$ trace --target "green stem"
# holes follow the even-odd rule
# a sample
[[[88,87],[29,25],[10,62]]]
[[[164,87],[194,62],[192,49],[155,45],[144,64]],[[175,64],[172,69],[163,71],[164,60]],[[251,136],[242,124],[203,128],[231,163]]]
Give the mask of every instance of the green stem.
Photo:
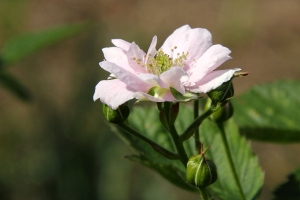
[[[206,189],[206,188],[199,187],[201,198],[204,200],[208,200],[208,195]]]
[[[222,139],[225,147],[225,151],[227,155],[231,169],[233,173],[235,181],[237,185],[241,196],[243,200],[245,200],[246,199],[244,193],[239,179],[237,173],[237,171],[234,164],[232,156],[230,150],[227,138],[226,137],[225,129],[224,128],[224,124],[222,123],[217,123],[218,127],[220,130]]]
[[[175,124],[169,124],[170,132],[171,136],[173,140],[179,156],[179,159],[185,167],[187,167],[188,157],[184,148],[183,143],[180,139],[180,138],[174,125]]]
[[[181,141],[176,129],[174,125],[175,120],[173,120],[174,116],[170,116],[172,115],[172,103],[170,102],[164,102],[164,104],[163,108],[164,112],[163,112],[166,119],[168,128],[167,129],[169,132],[172,138],[178,154],[180,160],[184,166],[185,167],[187,167],[188,157],[185,150],[183,145],[183,141]]]
[[[211,109],[208,110],[197,118],[184,132],[181,136],[180,134],[180,140],[183,141],[184,141],[190,138],[195,132],[203,121],[205,119],[211,115],[214,111]]]
[[[119,124],[118,125],[118,126],[128,133],[133,135],[147,143],[157,152],[164,156],[165,157],[171,160],[176,160],[180,159],[180,156],[162,147],[156,143],[147,138],[125,124],[123,123]]]
[[[200,148],[201,144],[199,132],[199,126],[195,131],[195,149],[198,150]],[[196,120],[198,118],[199,114],[199,101],[198,99],[194,101],[194,120]]]

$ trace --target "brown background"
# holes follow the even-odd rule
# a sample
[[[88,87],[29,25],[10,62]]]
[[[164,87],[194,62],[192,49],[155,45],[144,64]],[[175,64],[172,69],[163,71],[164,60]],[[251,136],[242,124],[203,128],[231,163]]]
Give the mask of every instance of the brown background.
[[[91,25],[84,33],[43,51],[39,52],[20,62],[9,67],[8,72],[15,75],[20,81],[30,89],[34,97],[32,103],[23,103],[3,88],[0,88],[0,197],[17,200],[22,199],[163,199],[188,199],[198,199],[198,195],[191,194],[173,186],[150,170],[121,158],[125,154],[131,152],[109,130],[103,122],[100,102],[93,103],[92,98],[95,84],[109,74],[99,68],[98,62],[104,59],[101,50],[105,46],[111,46],[110,39],[119,38],[136,42],[142,49],[147,50],[153,36],[158,35],[158,47],[162,44],[166,37],[177,28],[185,24],[195,27],[207,28],[213,34],[213,42],[222,44],[232,50],[232,60],[226,62],[221,68],[233,68],[238,67],[251,73],[247,78],[235,80],[237,95],[255,85],[279,79],[300,79],[300,0],[247,0],[243,1],[231,0],[224,1],[216,0],[85,0],[0,0],[0,45],[13,36],[28,32],[37,31],[60,25],[88,21]],[[299,144],[282,145],[251,142],[252,149],[258,156],[262,167],[265,172],[265,183],[261,199],[270,199],[272,190],[285,180],[288,173],[300,166],[299,154],[300,150]]]

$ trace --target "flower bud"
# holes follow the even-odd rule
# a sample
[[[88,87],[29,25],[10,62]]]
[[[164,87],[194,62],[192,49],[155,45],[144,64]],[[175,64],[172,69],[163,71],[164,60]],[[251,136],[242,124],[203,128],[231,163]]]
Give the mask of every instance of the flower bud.
[[[207,94],[215,105],[217,103],[219,102],[222,102],[227,101],[234,96],[234,89],[232,84],[232,80],[230,80],[228,81],[223,83],[223,84],[216,88],[208,92]]]
[[[233,114],[233,107],[231,102],[229,101],[224,107],[210,115],[210,119],[215,122],[220,123],[224,122],[231,118]],[[211,105],[212,101],[212,100],[208,98],[205,105],[204,109],[205,111],[209,109]]]
[[[107,105],[105,104],[103,104],[103,108],[102,110],[105,118],[110,122],[115,124],[119,124],[125,121],[128,117],[130,113],[130,110],[127,104],[128,103],[126,103],[121,105],[115,110],[114,110]]]
[[[204,155],[206,151],[205,152],[190,158],[187,164],[186,178],[189,183],[198,187],[206,187],[214,183],[217,179],[217,172],[216,165],[209,159],[204,156]]]
[[[174,103],[170,102],[165,102],[161,103],[158,103],[158,108],[160,111],[159,117],[161,122],[165,128],[169,131],[169,124],[174,124],[178,115],[179,111],[179,104],[178,102]]]
[[[178,115],[179,111],[179,104],[177,101],[175,104],[174,102],[171,106],[170,113],[170,123],[173,124],[174,124]]]

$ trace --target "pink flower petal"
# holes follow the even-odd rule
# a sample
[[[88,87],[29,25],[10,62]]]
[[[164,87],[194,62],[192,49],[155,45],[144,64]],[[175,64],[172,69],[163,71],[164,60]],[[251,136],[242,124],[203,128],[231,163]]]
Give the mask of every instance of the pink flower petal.
[[[229,55],[231,52],[228,48],[224,47],[221,45],[213,45],[197,60],[195,64],[188,72],[189,75],[190,73],[190,81],[192,82],[196,82],[200,80],[205,76],[214,70],[226,61],[231,58]]]
[[[177,41],[177,47],[174,51],[173,58],[174,59],[176,55],[181,55],[182,53],[186,53],[188,52],[187,60],[187,64],[191,64],[191,63],[199,58],[212,44],[212,36],[210,32],[206,29],[199,28],[195,28],[190,30],[183,35],[179,41]]]
[[[173,67],[168,70],[164,72],[160,75],[160,78],[170,87],[172,87],[178,91],[182,94],[186,93],[184,87],[181,82],[181,78],[184,76],[187,76],[186,72],[181,68],[179,67]]]
[[[156,53],[156,49],[154,48],[156,48],[157,40],[157,36],[154,36],[148,50],[146,60],[147,62],[147,59],[149,56],[154,57]]]
[[[220,45],[216,45],[212,46],[212,38],[211,34],[208,30],[199,28],[191,29],[187,24],[174,31],[166,40],[161,48],[164,53],[168,54],[173,61],[174,65],[168,70],[159,75],[151,74],[147,67],[153,64],[153,68],[157,66],[153,59],[155,59],[156,51],[157,37],[154,36],[147,52],[147,54],[134,43],[129,43],[120,39],[115,39],[111,42],[117,47],[104,48],[103,51],[106,61],[100,62],[100,66],[117,79],[98,82],[94,96],[94,100],[98,99],[115,109],[121,104],[131,99],[135,98],[157,102],[172,101],[178,101],[171,93],[170,88],[173,88],[183,95],[189,95],[186,90],[197,93],[207,92],[218,87],[223,83],[231,79],[234,73],[241,69],[221,70],[213,71],[227,60],[231,58],[229,49]],[[152,88],[151,93],[153,96],[147,93]],[[181,96],[176,91],[175,96]]]
[[[107,61],[102,61],[101,63],[100,61],[100,66],[105,70],[111,73],[117,77],[117,78],[123,82],[128,86],[132,88],[137,91],[147,91],[153,86],[148,83],[144,81],[134,74],[115,64]]]
[[[130,47],[131,43],[128,42],[124,40],[120,39],[113,39],[111,40],[112,42],[115,46],[120,48],[125,51],[129,51],[128,50]]]
[[[136,72],[129,66],[127,56],[123,50],[117,47],[111,47],[107,48],[103,48],[102,50],[104,54],[105,60],[115,64],[134,74],[136,74]]]
[[[146,73],[146,69],[143,67],[141,66],[145,63],[144,62],[146,55],[144,51],[140,49],[138,45],[137,45],[133,42],[128,50],[127,55],[128,62],[130,66],[136,73],[137,74],[142,73]]]
[[[149,57],[153,57],[152,58],[156,55],[156,50],[157,38],[158,37],[154,36],[151,43],[149,48],[147,54],[146,58],[144,62],[145,66],[147,66],[148,61]]]
[[[113,80],[105,80],[101,81],[96,85],[95,92],[93,98],[95,102],[99,98],[101,102],[106,104],[113,109],[117,109],[120,105],[134,98],[135,98],[135,92],[131,89],[124,83],[119,80],[115,79]]]
[[[224,70],[220,70],[214,71],[210,73],[203,78],[199,81],[194,84],[196,85],[189,87],[189,85],[186,89],[192,92],[199,93],[206,93],[216,88],[226,81],[230,80],[235,72],[240,70],[239,68],[235,68],[235,69]]]
[[[161,87],[162,88],[169,88],[169,86],[165,83],[156,75],[147,73],[148,74],[140,74],[138,75],[139,77],[140,78],[151,85],[152,87],[157,86]]]
[[[190,30],[191,30],[190,26],[189,25],[185,25],[175,30],[165,41],[161,48],[166,54],[171,55],[172,55],[172,53],[171,49],[172,49],[176,46],[177,46],[178,41],[182,38],[182,36]]]

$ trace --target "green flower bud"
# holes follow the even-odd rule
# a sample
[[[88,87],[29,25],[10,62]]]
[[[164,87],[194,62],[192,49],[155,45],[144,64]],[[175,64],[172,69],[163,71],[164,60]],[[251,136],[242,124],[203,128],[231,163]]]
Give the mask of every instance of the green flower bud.
[[[169,131],[169,124],[174,124],[175,121],[178,115],[179,111],[179,103],[177,102],[174,103],[170,102],[164,102],[162,103],[158,103],[158,108],[160,111],[159,117],[161,122],[165,128]]]
[[[114,110],[107,105],[105,104],[103,104],[103,108],[102,110],[105,118],[110,122],[115,124],[119,124],[125,121],[128,117],[130,113],[130,110],[127,104],[128,103],[126,103],[121,105],[115,110]]]
[[[210,115],[209,119],[210,118],[213,121],[219,123],[225,122],[226,121],[232,117],[234,110],[233,112],[233,107],[230,101],[224,106],[224,107]],[[205,111],[209,109],[211,105],[212,101],[212,100],[208,98],[205,105],[204,109]]]
[[[204,156],[205,153],[207,149],[206,148],[205,152],[190,158],[187,164],[186,178],[189,183],[198,187],[206,187],[214,183],[217,179],[217,170],[216,166],[211,160]]]
[[[207,94],[215,105],[217,103],[219,102],[222,102],[227,101],[233,97],[234,95],[234,89],[232,84],[232,80],[230,80],[228,81],[223,83],[223,84],[216,88],[208,92]]]

